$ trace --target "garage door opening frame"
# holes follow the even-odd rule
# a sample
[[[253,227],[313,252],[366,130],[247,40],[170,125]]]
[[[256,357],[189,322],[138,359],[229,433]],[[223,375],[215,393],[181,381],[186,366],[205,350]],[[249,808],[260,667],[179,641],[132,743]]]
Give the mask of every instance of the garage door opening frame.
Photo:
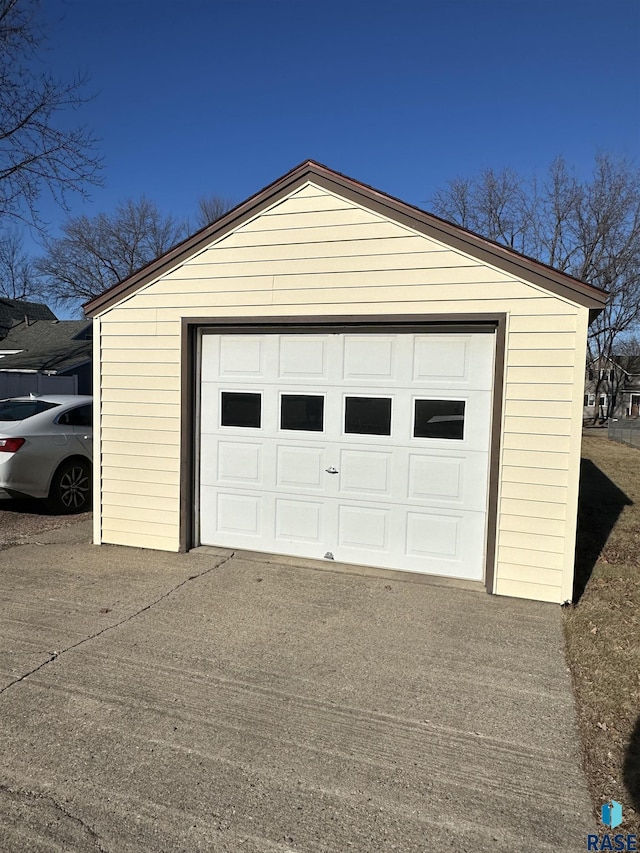
[[[301,334],[377,333],[472,332],[495,334],[495,349],[489,465],[484,585],[488,593],[494,593],[499,481],[499,468],[503,405],[507,313],[490,314],[403,315],[375,316],[329,316],[253,318],[231,317],[227,318],[201,317],[183,318],[181,332],[181,435],[180,490],[180,550],[184,552],[198,545],[197,507],[198,453],[197,430],[199,414],[199,386],[200,382],[199,343],[202,333],[219,334]]]

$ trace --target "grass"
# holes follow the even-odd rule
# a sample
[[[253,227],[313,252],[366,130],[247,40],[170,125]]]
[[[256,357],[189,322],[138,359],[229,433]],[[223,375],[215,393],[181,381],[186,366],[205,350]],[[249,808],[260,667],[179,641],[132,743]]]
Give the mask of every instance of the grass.
[[[613,798],[623,804],[624,824],[615,831],[640,832],[640,451],[608,440],[604,431],[584,436],[576,568],[578,601],[574,606],[566,608],[564,623],[567,659],[571,670],[576,699],[585,770],[595,809]]]

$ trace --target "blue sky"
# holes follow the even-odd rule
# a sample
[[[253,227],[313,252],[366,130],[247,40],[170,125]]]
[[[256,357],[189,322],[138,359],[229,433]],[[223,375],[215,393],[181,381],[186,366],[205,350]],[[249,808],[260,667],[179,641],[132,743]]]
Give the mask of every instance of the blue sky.
[[[82,110],[82,118],[101,139],[105,186],[94,191],[91,205],[72,200],[72,214],[111,211],[119,200],[145,194],[178,218],[194,213],[200,195],[217,194],[239,202],[309,157],[413,204],[427,208],[431,193],[454,175],[470,175],[487,166],[539,173],[560,153],[584,177],[599,150],[635,158],[640,140],[640,2],[636,0],[421,0],[180,0],[46,0],[44,6],[52,24],[47,61],[57,75],[87,71],[96,98]],[[54,231],[65,215],[44,201],[42,208]]]

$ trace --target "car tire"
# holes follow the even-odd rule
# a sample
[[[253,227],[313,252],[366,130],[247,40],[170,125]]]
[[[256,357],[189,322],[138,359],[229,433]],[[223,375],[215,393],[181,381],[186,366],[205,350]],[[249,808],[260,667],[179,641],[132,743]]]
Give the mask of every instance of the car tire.
[[[54,475],[49,492],[48,505],[51,510],[58,514],[73,514],[86,511],[91,508],[92,490],[92,472],[90,463],[81,457],[68,460],[61,464]]]

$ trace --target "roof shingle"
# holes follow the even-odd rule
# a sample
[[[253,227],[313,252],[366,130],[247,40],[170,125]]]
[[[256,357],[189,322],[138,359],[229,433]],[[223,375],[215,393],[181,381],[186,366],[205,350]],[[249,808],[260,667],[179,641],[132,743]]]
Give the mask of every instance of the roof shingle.
[[[56,320],[56,316],[47,305],[28,301],[11,299],[0,297],[0,341],[4,338],[7,332],[18,322],[24,321],[26,317],[30,320],[48,320],[52,321]]]
[[[88,361],[92,354],[92,339],[76,339],[92,325],[85,320],[75,321],[63,321],[43,319],[27,323],[23,322],[13,326],[0,343],[0,350],[22,350],[18,353],[0,357],[0,370],[31,370],[60,372]]]

